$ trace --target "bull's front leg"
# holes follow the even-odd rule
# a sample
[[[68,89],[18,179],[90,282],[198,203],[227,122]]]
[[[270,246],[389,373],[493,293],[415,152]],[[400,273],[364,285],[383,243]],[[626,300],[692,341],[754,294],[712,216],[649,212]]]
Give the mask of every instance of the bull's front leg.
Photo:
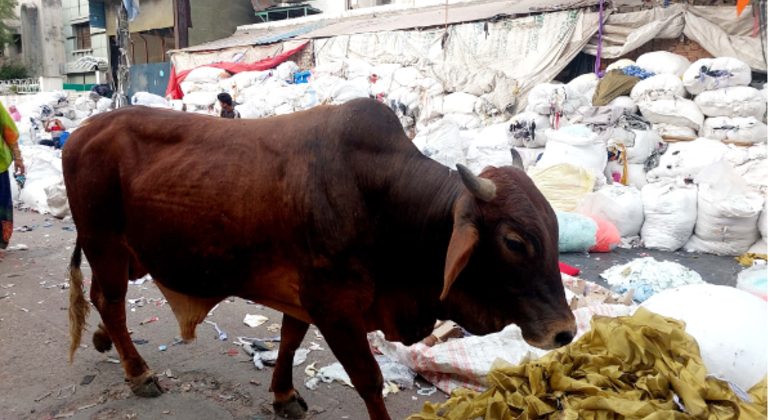
[[[333,353],[342,365],[349,376],[353,385],[365,403],[371,420],[391,420],[384,403],[382,373],[370,349],[363,317],[363,309],[367,306],[362,301],[360,289],[349,290],[324,282],[326,286],[316,287],[307,287],[301,297],[302,303],[323,335]]]
[[[281,343],[270,389],[275,395],[273,406],[278,416],[289,419],[303,419],[309,407],[293,386],[292,372],[295,353],[301,344],[310,325],[284,313],[281,332]]]

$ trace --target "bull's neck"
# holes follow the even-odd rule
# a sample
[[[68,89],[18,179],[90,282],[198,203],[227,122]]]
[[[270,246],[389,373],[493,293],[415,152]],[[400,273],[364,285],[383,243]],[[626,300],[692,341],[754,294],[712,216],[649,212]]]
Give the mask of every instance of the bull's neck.
[[[416,155],[410,155],[401,171],[392,171],[386,183],[390,187],[388,193],[388,208],[384,220],[406,228],[408,232],[400,232],[415,246],[425,251],[435,251],[444,258],[452,233],[454,221],[453,209],[464,188],[458,172],[436,162],[418,152]]]

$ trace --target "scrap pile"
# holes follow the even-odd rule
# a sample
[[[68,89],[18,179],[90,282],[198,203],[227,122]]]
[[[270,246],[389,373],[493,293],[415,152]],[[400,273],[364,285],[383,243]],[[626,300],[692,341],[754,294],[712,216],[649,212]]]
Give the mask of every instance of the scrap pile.
[[[532,179],[558,212],[561,252],[608,252],[617,246],[637,246],[669,251],[685,250],[737,256],[749,252],[767,254],[766,229],[759,221],[767,200],[766,89],[751,87],[751,68],[736,58],[725,57],[689,62],[686,58],[667,52],[653,52],[641,55],[636,62],[624,59],[610,65],[602,78],[592,73],[580,76],[566,84],[554,82],[536,85],[528,92],[526,111],[510,116],[516,102],[517,83],[497,70],[488,70],[469,78],[437,66],[420,66],[407,60],[373,64],[357,58],[327,63],[305,72],[289,60],[272,69],[231,74],[219,68],[200,67],[191,71],[180,85],[184,99],[172,101],[142,91],[133,97],[131,103],[215,115],[219,112],[218,93],[231,93],[243,118],[259,118],[292,113],[323,104],[340,104],[356,98],[371,97],[386,103],[398,116],[407,133],[425,155],[451,168],[462,163],[478,174],[486,167],[510,164],[510,148],[517,148]],[[79,98],[73,109],[54,95],[49,102],[24,107],[21,131],[26,132],[53,113],[61,114],[65,125],[75,127],[88,115],[109,109],[106,99]],[[31,206],[47,211],[37,200],[25,200]]]
[[[79,97],[73,103],[68,93],[60,91],[38,93],[16,107],[21,117],[17,124],[20,136],[20,146],[27,170],[23,189],[19,191],[17,183],[11,182],[13,199],[22,201],[25,205],[41,213],[49,213],[60,218],[68,216],[70,212],[62,175],[61,151],[48,146],[39,145],[40,140],[51,140],[51,134],[45,130],[46,123],[54,119],[60,122],[68,134],[76,129],[90,116],[109,111],[113,108],[113,101],[108,96],[112,94],[105,85],[97,85],[94,91]],[[67,137],[63,134],[62,139]]]
[[[394,110],[408,134],[422,153],[451,168],[462,163],[478,174],[486,167],[510,164],[510,148],[517,148],[532,179],[557,211],[561,228],[560,248],[562,252],[608,252],[615,247],[642,244],[647,248],[671,251],[680,249],[736,256],[749,251],[766,254],[766,242],[757,223],[766,201],[767,180],[766,89],[752,88],[750,67],[736,58],[724,57],[690,62],[684,57],[666,51],[642,54],[636,62],[624,59],[612,64],[601,78],[591,72],[566,83],[540,83],[529,91],[527,110],[512,117],[509,112],[515,103],[516,82],[493,69],[466,79],[438,66],[428,67],[409,62],[369,63],[357,57],[328,63],[306,72],[289,60],[270,70],[230,74],[220,69],[204,67],[193,70],[181,85],[185,99],[171,102],[148,94],[136,95],[132,103],[181,109],[207,114],[218,113],[217,93],[228,92],[236,99],[237,109],[245,119],[292,113],[322,104],[338,104],[366,96],[384,102]]]

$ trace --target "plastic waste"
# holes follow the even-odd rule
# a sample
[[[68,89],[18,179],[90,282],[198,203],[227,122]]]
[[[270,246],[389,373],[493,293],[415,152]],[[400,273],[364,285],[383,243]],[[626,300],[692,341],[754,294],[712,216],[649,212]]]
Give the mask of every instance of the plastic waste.
[[[616,285],[611,288],[611,290],[618,294],[623,295],[633,289],[634,290],[633,299],[636,303],[643,303],[651,297],[656,293],[654,289],[648,284],[643,282],[634,282],[636,283]]]
[[[754,261],[754,265],[740,272],[737,277],[737,283],[736,287],[741,290],[745,291],[766,301],[767,301],[767,279],[768,269],[766,261],[758,259]]]
[[[556,213],[559,226],[559,253],[583,253],[587,252],[596,245],[596,238],[599,227],[596,221],[588,217],[575,213],[565,212],[556,210]]]
[[[616,227],[609,221],[595,217],[590,217],[597,225],[597,230],[596,234],[595,245],[590,248],[588,252],[600,252],[604,253],[609,252],[616,248],[621,241],[621,237]]]
[[[767,375],[767,334],[768,330],[767,303],[758,297],[732,287],[703,284],[685,286],[657,293],[641,305],[652,312],[686,322],[685,332],[696,338],[702,359],[709,373],[723,376],[745,390],[750,389]]]
[[[623,265],[618,265],[610,268],[601,273],[600,277],[604,279],[611,285],[627,285],[637,283],[646,283],[656,292],[684,285],[704,283],[700,275],[696,272],[685,267],[678,263],[667,261],[658,261],[651,257],[642,257]]]
[[[259,326],[267,322],[268,318],[262,315],[257,315],[247,314],[243,321],[248,327],[254,328]]]

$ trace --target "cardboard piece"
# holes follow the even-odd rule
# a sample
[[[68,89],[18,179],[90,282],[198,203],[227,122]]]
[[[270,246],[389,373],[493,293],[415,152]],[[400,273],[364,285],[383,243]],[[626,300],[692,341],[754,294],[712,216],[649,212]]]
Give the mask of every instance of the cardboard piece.
[[[462,338],[463,336],[462,330],[452,321],[439,321],[434,328],[433,333],[422,341],[422,343],[430,347],[440,343],[446,342],[449,338]]]

